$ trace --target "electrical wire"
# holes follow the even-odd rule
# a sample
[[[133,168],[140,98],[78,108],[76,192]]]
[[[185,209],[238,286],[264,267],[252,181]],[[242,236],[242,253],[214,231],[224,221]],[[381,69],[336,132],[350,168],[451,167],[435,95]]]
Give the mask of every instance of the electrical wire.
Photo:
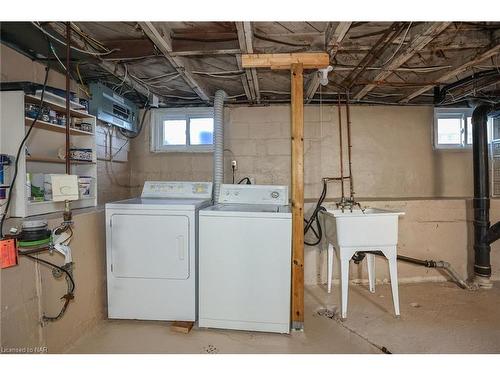
[[[172,76],[177,76],[181,75],[177,72],[171,72],[167,73],[156,76],[144,78],[141,78],[142,81],[150,81],[159,79]]]
[[[148,101],[145,105],[145,107],[138,130],[135,133],[131,134],[121,128],[119,128],[119,132],[124,136],[129,139],[133,139],[138,137],[140,135],[143,128],[146,115],[150,111],[150,107],[147,107],[149,102],[149,99]],[[122,149],[120,148],[116,154],[115,155]],[[123,149],[124,145],[122,145]]]
[[[64,70],[65,71],[67,70],[65,65],[62,62],[56,53],[54,48],[51,42],[49,42],[50,49],[52,53],[56,59],[60,64]]]
[[[191,73],[199,75],[203,75],[214,78],[224,78],[229,79],[234,78],[238,78],[245,74],[245,72],[243,71],[228,71],[210,72],[194,71]]]
[[[399,51],[404,43],[405,40],[410,29],[412,25],[412,22],[410,22],[403,37],[402,38],[401,42],[397,48],[391,56],[385,62],[380,65],[380,67],[384,67],[387,63],[391,61]]]
[[[80,61],[76,66],[77,75],[79,79],[80,83],[80,86],[82,90],[87,96],[89,99],[91,96],[89,92],[85,86],[85,85],[82,78],[79,67],[80,65]]]
[[[305,226],[304,227],[304,237],[310,229],[317,239],[313,242],[308,242],[304,239],[304,244],[311,246],[316,246],[321,242],[322,238],[322,229],[318,213],[321,211],[327,211],[322,205],[326,196],[327,192],[327,181],[323,178],[323,188],[320,197],[311,215],[307,221],[304,217]],[[316,224],[317,230],[313,227],[313,224]]]
[[[245,180],[246,182],[246,184],[252,184],[250,179],[249,177],[246,177],[242,178],[239,182],[238,180],[238,184],[242,184]]]
[[[29,258],[35,262],[40,263],[58,270],[66,275],[66,280],[68,284],[68,291],[61,299],[66,300],[60,311],[58,315],[54,316],[46,316],[45,313],[42,317],[42,321],[55,321],[61,318],[64,314],[67,308],[69,303],[74,297],[74,292],[76,285],[73,278],[68,270],[62,267],[58,266],[53,263],[25,253],[19,252],[20,255]]]
[[[50,68],[48,64],[46,67],[46,71],[43,85],[40,98],[40,109],[31,123],[24,137],[21,142],[17,151],[14,166],[14,171],[8,195],[7,201],[5,205],[5,209],[0,220],[0,238],[3,238],[3,226],[9,210],[12,199],[13,191],[17,177],[19,169],[19,164],[20,156],[26,142],[30,135],[35,124],[38,120],[40,116],[42,107],[43,107],[45,91],[47,86],[48,78]]]
[[[88,43],[95,49],[100,49],[106,52],[108,51],[108,50],[103,43],[102,43],[96,39],[85,33],[76,25],[72,22],[70,22],[70,25],[72,29],[84,39]]]
[[[128,76],[128,69],[127,64],[122,64],[124,65],[125,73],[122,80],[120,84],[113,89],[113,91],[115,91],[119,88],[122,88]]]
[[[83,50],[73,46],[70,46],[70,48],[78,52],[94,56],[103,56],[108,55],[114,52],[118,51],[118,49],[113,49],[106,52],[98,53],[100,52],[94,52]],[[53,35],[51,34],[38,24],[35,22],[31,22],[35,27],[41,31],[47,36],[58,42],[63,45],[66,46],[66,42],[59,39]]]

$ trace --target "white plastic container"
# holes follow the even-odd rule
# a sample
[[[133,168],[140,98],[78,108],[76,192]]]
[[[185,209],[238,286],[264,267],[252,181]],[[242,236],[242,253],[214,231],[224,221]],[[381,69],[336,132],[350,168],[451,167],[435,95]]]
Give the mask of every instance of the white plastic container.
[[[400,215],[404,215],[404,212],[386,210],[374,208],[369,208],[362,211],[358,209],[352,211],[348,210],[327,210],[327,215],[334,216],[336,233],[335,236],[339,247],[372,247],[395,246],[398,242],[398,219]]]

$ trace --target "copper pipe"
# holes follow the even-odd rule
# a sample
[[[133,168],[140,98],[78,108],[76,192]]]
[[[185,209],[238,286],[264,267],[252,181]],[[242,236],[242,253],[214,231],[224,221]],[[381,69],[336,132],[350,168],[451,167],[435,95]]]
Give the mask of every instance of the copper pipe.
[[[350,176],[345,176],[343,177],[324,177],[322,180],[327,182],[332,181],[341,181],[343,179],[350,179]]]
[[[346,94],[346,103],[345,101],[346,109],[347,133],[348,149],[348,159],[350,182],[350,198],[353,198],[354,196],[353,180],[352,175],[352,169],[351,150],[352,146],[351,139],[351,124],[350,117],[349,96],[349,91],[347,91]]]
[[[70,22],[66,22],[66,125],[66,133],[65,156],[66,174],[71,174],[70,151],[70,94],[70,72],[71,50],[71,29]]]
[[[340,159],[340,173],[341,189],[341,193],[342,201],[345,197],[344,192],[344,184],[343,163],[343,151],[342,130],[342,125],[341,116],[342,118],[341,110],[341,106],[340,93],[338,96],[338,107],[339,129],[339,143],[340,151],[339,149]]]

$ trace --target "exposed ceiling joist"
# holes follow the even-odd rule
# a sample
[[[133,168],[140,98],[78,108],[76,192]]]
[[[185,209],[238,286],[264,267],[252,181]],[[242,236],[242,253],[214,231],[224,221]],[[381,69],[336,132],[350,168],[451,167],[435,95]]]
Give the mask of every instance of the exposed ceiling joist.
[[[340,45],[345,37],[351,26],[353,22],[339,22],[335,28],[332,23],[328,23],[327,27],[325,31],[325,45],[327,49],[331,49],[330,56],[332,59],[335,55]]]
[[[384,30],[382,34],[372,46],[372,47],[364,57],[360,60],[355,69],[350,72],[342,81],[340,86],[349,90],[356,81],[371,64],[378,60],[385,50],[400,33],[405,28],[405,24],[401,22],[393,22],[390,27]]]
[[[191,88],[201,99],[207,103],[210,103],[209,91],[203,84],[195,79],[186,63],[182,57],[175,57],[171,55],[172,49],[172,42],[169,33],[161,33],[159,29],[154,26],[152,22],[147,21],[145,22],[139,22],[139,24],[145,33],[162,53],[174,68]]]
[[[258,80],[257,72],[255,68],[245,69],[246,80],[243,76],[242,81],[248,100],[255,102],[260,103],[260,92]],[[240,49],[245,53],[253,53],[253,33],[252,28],[250,22],[235,22],[236,25]],[[237,56],[238,68],[242,69],[241,60],[241,56]]]
[[[326,28],[325,33],[325,46],[328,50],[332,45],[330,55],[330,61],[334,58],[342,41],[346,35],[352,23],[353,22],[339,22],[334,28],[333,23],[329,22]],[[308,104],[314,96],[319,86],[319,76],[315,71],[306,88],[305,93],[305,102]]]
[[[208,56],[231,55],[240,54],[242,53],[241,49],[237,48],[238,49],[225,49],[203,50],[194,50],[178,51],[174,51],[169,54],[173,57],[182,56],[188,57],[193,56]]]
[[[493,47],[481,53],[476,57],[459,66],[437,78],[436,81],[443,83],[445,83],[451,79],[477,64],[499,53],[500,53],[500,43]],[[404,104],[426,92],[435,86],[427,85],[413,92],[409,95],[398,102]]]
[[[418,34],[398,56],[392,59],[388,65],[384,67],[384,70],[377,74],[373,79],[375,82],[382,81],[392,75],[394,70],[400,67],[404,64],[418,52],[421,50],[449,26],[452,22],[441,22],[437,23],[431,23],[423,25],[423,32]],[[354,97],[355,100],[361,100],[363,97],[377,86],[376,84],[370,84],[363,87]]]

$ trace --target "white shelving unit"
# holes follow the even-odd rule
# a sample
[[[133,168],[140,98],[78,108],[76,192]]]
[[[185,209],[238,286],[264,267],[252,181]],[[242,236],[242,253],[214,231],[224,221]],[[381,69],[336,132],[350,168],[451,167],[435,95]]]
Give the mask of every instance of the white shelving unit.
[[[25,217],[55,212],[64,211],[64,202],[43,201],[37,202],[28,200],[26,173],[65,174],[65,161],[58,157],[59,151],[65,147],[65,126],[58,125],[38,120],[37,121],[26,143],[26,152],[21,152],[17,179],[14,188],[9,191],[13,194],[10,211],[10,217]],[[40,93],[33,95],[26,94],[22,91],[2,91],[0,95],[0,153],[15,156],[20,143],[33,120],[25,115],[25,103],[40,104]],[[83,111],[83,107],[77,103],[70,102],[71,116],[81,118],[92,125],[92,133],[76,129],[70,129],[70,142],[72,147],[93,149],[92,162],[71,161],[71,174],[92,177],[93,185],[91,189],[93,197],[71,202],[71,208],[93,207],[97,205],[97,172],[96,139],[95,135],[96,123],[95,117]],[[46,92],[44,98],[44,106],[65,114],[66,110],[65,99],[53,94]],[[8,178],[13,177],[10,172]]]

